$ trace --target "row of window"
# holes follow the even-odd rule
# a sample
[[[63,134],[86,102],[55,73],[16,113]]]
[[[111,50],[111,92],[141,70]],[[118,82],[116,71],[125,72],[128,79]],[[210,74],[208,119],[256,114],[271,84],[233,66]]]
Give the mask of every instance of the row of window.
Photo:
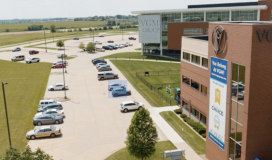
[[[201,28],[187,28],[183,29],[183,34],[203,34],[203,29]]]
[[[204,116],[201,112],[200,115],[200,119],[199,117],[199,111],[191,106],[187,103],[184,101],[182,101],[182,107],[186,110],[192,115],[197,118],[201,120],[200,121],[204,124],[206,125],[206,116]]]
[[[208,59],[206,58],[195,55],[185,52],[183,52],[183,60],[186,60],[202,66],[208,68]],[[202,58],[202,61],[199,59]]]
[[[182,76],[182,82],[189,86],[190,86],[196,90],[199,91],[200,87],[202,89],[200,90],[202,94],[207,95],[207,87],[201,84],[200,86],[199,83],[189,78],[185,76]]]

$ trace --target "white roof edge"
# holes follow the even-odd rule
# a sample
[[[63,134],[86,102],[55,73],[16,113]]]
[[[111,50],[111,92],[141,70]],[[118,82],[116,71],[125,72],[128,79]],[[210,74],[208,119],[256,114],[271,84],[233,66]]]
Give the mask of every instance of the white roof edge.
[[[268,9],[267,5],[255,5],[253,6],[244,6],[226,7],[219,7],[201,8],[183,9],[174,9],[156,10],[149,10],[135,11],[131,11],[132,14],[137,14],[158,13],[168,13],[185,12],[195,12],[212,11],[221,11],[238,10],[266,10]]]

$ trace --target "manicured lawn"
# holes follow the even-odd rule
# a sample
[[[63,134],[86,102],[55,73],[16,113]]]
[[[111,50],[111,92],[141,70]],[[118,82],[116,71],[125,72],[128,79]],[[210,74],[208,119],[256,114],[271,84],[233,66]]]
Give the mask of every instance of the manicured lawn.
[[[180,70],[180,65],[179,63],[161,62],[139,61],[135,61],[131,60],[132,61],[126,60],[111,60],[111,61],[123,74],[126,78],[134,87],[152,106],[156,107],[169,106],[169,104],[167,103],[156,94],[152,91],[143,83],[136,76],[136,72],[155,71]]]
[[[67,60],[72,59],[78,57],[77,55],[72,55],[65,58]]]
[[[136,48],[138,49],[134,49],[137,50],[141,50],[141,48]]]
[[[158,160],[162,159],[163,155],[162,153],[167,150],[172,150],[177,149],[172,143],[171,141],[161,141],[163,142],[158,142],[156,145],[156,150],[155,154],[148,159],[149,160]],[[112,154],[112,155],[105,159],[106,160],[140,160],[135,158],[131,156],[130,156],[126,148],[124,148],[120,150]],[[164,160],[170,160],[170,158],[164,158]]]
[[[6,61],[0,60],[0,82],[6,82],[8,83],[5,87],[8,114],[10,130],[12,145],[17,147],[18,149],[22,150],[22,148],[26,146],[27,142],[25,135],[27,131],[33,129],[34,127],[32,123],[33,116],[37,113],[38,104],[41,99],[43,99],[47,84],[52,64],[48,63],[39,63],[27,64],[23,63]],[[1,85],[0,94],[0,158],[5,152],[5,151],[9,146],[8,135],[6,123],[6,119],[4,107],[2,87]]]
[[[200,155],[205,154],[205,150],[206,142],[201,138],[191,129],[182,121],[172,112],[170,111],[164,111],[166,112],[161,112],[160,114],[165,120],[179,135],[196,153]],[[183,132],[182,130],[183,128]]]
[[[135,59],[148,59],[157,60],[155,59],[159,60],[174,61],[180,61],[178,60],[167,58],[156,56],[145,55],[141,55],[141,52],[125,52],[123,53],[118,53],[102,57],[100,57],[105,59],[114,58],[125,58],[130,59],[128,58]]]

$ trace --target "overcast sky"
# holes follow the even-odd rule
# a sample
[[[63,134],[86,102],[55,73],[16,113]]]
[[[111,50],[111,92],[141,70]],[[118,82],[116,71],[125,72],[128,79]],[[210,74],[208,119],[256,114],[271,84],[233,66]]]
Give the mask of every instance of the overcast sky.
[[[238,2],[256,2],[259,0],[0,0],[0,19],[12,19],[17,18],[21,19],[26,18],[45,18],[68,17],[85,17],[99,15],[115,15],[119,14],[126,15],[131,14],[131,11],[144,10],[170,9],[178,9],[187,8],[188,5],[199,4],[227,3]]]

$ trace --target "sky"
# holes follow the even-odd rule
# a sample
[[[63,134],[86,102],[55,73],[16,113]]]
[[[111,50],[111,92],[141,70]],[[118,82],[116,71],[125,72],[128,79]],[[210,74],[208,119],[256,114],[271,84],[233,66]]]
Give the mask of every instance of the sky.
[[[61,17],[65,18],[74,17],[85,17],[98,15],[99,16],[104,16],[109,15],[113,16],[119,14],[123,15],[127,15],[131,14],[131,11],[147,10],[168,9],[182,9],[187,8],[188,5],[201,4],[225,3],[242,2],[256,2],[259,0],[0,0],[0,19],[12,19],[19,18],[17,19],[40,18],[54,18]]]

